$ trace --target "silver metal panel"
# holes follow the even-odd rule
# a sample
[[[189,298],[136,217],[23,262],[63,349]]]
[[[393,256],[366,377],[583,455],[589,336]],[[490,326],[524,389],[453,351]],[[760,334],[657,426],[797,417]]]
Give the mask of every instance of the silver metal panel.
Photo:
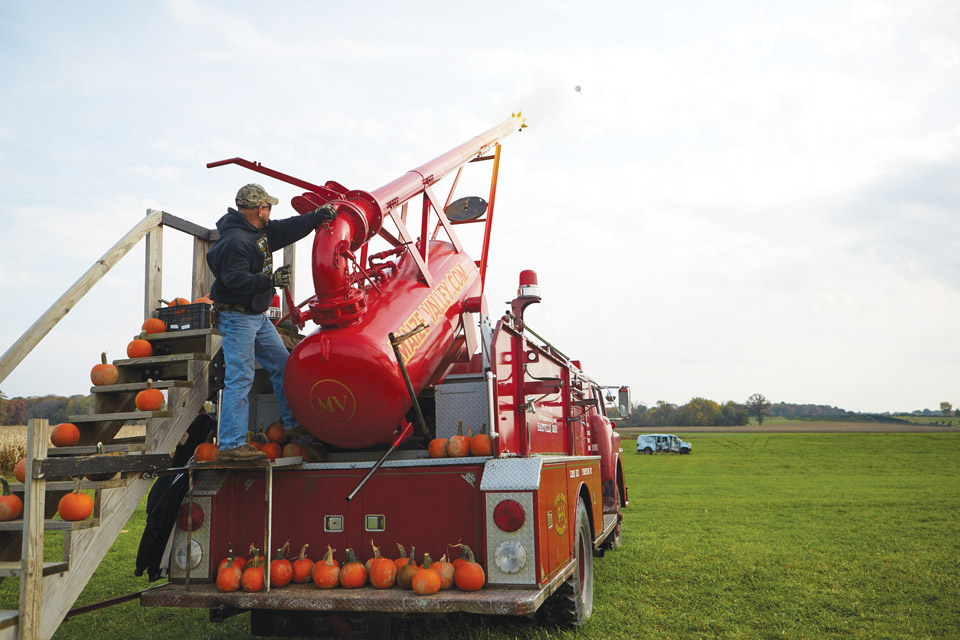
[[[194,496],[194,502],[203,510],[204,516],[203,524],[189,537],[199,546],[203,554],[209,553],[210,545],[210,534],[212,498],[208,497],[198,497]],[[186,577],[186,571],[177,564],[175,557],[178,550],[187,544],[188,534],[175,525],[173,531],[168,571],[170,577],[182,579]],[[204,557],[197,568],[191,569],[190,574],[191,580],[198,580],[205,581],[212,577],[209,572],[209,559]],[[182,504],[188,504],[186,499]]]
[[[227,477],[227,472],[220,470],[209,470],[199,471],[194,471],[194,497],[217,495]]]
[[[462,420],[465,427],[470,426],[474,436],[484,430],[488,421],[487,394],[487,386],[483,376],[448,376],[443,384],[437,385],[435,390],[436,412],[436,437],[448,438],[457,434],[458,420]],[[463,435],[467,435],[465,430]]]
[[[265,394],[255,394],[251,399],[251,421],[250,425],[251,430],[258,430],[261,426],[265,427],[273,423],[281,420],[278,404],[275,395],[271,393]]]
[[[459,465],[479,465],[492,459],[488,457],[466,457],[464,458],[425,458],[401,460],[389,460],[383,464],[382,468],[392,468]],[[299,468],[306,469],[350,470],[357,469],[367,469],[372,468],[376,461],[345,461],[339,462],[305,463]]]
[[[488,493],[485,497],[486,527],[487,532],[486,553],[489,584],[534,585],[537,581],[536,571],[537,563],[535,543],[535,524],[532,493]],[[508,533],[500,530],[493,521],[493,511],[497,504],[506,499],[516,500],[522,506],[526,514],[526,519],[522,527],[515,532]],[[511,574],[501,571],[495,562],[495,553],[499,543],[510,540],[521,544],[526,552],[526,563],[519,572]]]
[[[496,458],[488,459],[485,465],[480,487],[481,491],[530,491],[539,489],[543,458],[536,457],[522,458]]]

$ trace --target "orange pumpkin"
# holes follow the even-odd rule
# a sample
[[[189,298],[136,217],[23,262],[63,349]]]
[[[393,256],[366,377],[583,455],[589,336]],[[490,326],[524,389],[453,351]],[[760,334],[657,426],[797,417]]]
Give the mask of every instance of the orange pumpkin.
[[[277,443],[273,442],[269,442],[262,445],[261,450],[266,455],[267,459],[271,461],[275,461],[281,454],[281,448]]]
[[[9,485],[5,478],[0,477],[0,482],[2,482],[2,495],[0,495],[0,521],[10,521],[21,517],[23,510],[23,505],[21,497],[11,494]]]
[[[228,556],[221,561],[218,566],[218,570],[227,565],[229,561],[233,561],[233,565],[242,571],[244,569],[247,562],[246,558],[242,557],[235,557],[234,550],[231,543],[228,543]]]
[[[289,547],[289,540],[277,551],[277,557],[271,562],[270,571],[271,587],[283,587],[290,583],[293,577],[293,570],[292,565],[288,559],[284,558],[284,554]]]
[[[107,362],[107,357],[105,351],[101,355],[101,364],[96,365],[92,368],[90,376],[92,382],[94,386],[99,386],[112,385],[117,383],[119,376],[116,366]]]
[[[67,447],[77,445],[80,435],[78,427],[71,423],[60,423],[52,431],[50,435],[50,440],[53,446],[58,447]]]
[[[14,476],[19,482],[24,483],[26,478],[26,458],[21,458],[17,463],[14,469]]]
[[[153,348],[150,342],[139,337],[135,337],[127,346],[126,353],[130,359],[150,357],[153,353]]]
[[[393,559],[386,558],[381,556],[379,548],[377,548],[371,539],[371,546],[373,547],[374,557],[368,560],[367,567],[370,584],[379,589],[390,588],[395,584],[398,571],[397,566]]]
[[[237,566],[232,557],[225,560],[225,564],[218,569],[216,583],[218,590],[222,592],[232,592],[240,589],[242,580],[242,569]]]
[[[157,318],[151,318],[146,318],[141,327],[142,331],[147,334],[165,333],[167,329],[165,322]]]
[[[138,410],[146,412],[158,411],[164,406],[164,397],[161,391],[152,387],[152,379],[147,379],[147,388],[139,392],[135,399],[135,404]]]
[[[283,458],[294,457],[306,457],[304,449],[300,444],[292,443],[287,443],[283,448],[281,454]]]
[[[314,562],[310,559],[306,557],[306,551],[309,545],[305,543],[301,549],[299,556],[292,564],[293,582],[298,583],[307,583],[311,578]]]
[[[470,439],[463,435],[463,424],[462,420],[458,420],[458,431],[457,435],[451,437],[447,445],[447,452],[450,457],[466,457],[470,452]]]
[[[218,460],[219,456],[219,451],[218,446],[212,443],[206,442],[198,445],[195,450],[194,459],[197,462],[214,462]]]
[[[90,495],[80,492],[80,483],[78,479],[75,491],[67,494],[62,497],[58,504],[58,513],[63,521],[79,521],[87,519],[92,513],[94,505],[94,500]]]
[[[412,580],[414,576],[419,568],[414,559],[415,557],[415,547],[411,547],[411,551],[409,561],[400,568],[397,575],[397,585],[403,589],[411,589]]]
[[[250,551],[252,557],[243,571],[241,578],[241,585],[244,591],[253,592],[261,591],[263,589],[265,577],[259,550],[251,544]]]
[[[464,553],[465,561],[457,567],[454,578],[455,583],[458,589],[465,591],[476,591],[483,587],[485,580],[485,575],[481,566],[475,562],[474,555],[470,547],[464,544],[459,544]]]
[[[367,570],[363,563],[357,560],[352,549],[348,548],[346,551],[346,559],[345,563],[341,569],[339,578],[341,586],[348,588],[360,588],[366,585],[367,577]]]
[[[479,457],[493,456],[493,442],[489,435],[483,433],[479,433],[472,437],[471,440],[470,447],[471,455]]]
[[[265,436],[267,437],[268,441],[276,443],[282,446],[287,440],[284,428],[284,424],[281,422],[274,422],[269,425],[264,432]]]
[[[399,543],[395,544],[398,548],[400,555],[395,561],[395,564],[398,570],[410,562],[410,559],[407,555],[405,548]]]
[[[340,571],[339,564],[333,558],[333,550],[329,545],[327,551],[322,561],[315,562],[312,573],[312,578],[315,584],[321,588],[332,588],[339,585],[339,577]]]
[[[180,306],[184,306],[190,304],[189,299],[178,297],[167,303],[171,307]]]
[[[437,570],[431,567],[432,563],[429,553],[425,553],[422,567],[416,571],[411,582],[411,587],[413,591],[419,595],[431,595],[437,593],[441,587],[441,577]]]
[[[436,438],[431,440],[428,446],[428,453],[431,458],[443,458],[448,456],[448,440],[445,438]]]
[[[454,584],[455,568],[453,564],[447,561],[447,557],[445,553],[438,562],[433,563],[432,568],[435,569],[440,576],[441,579],[440,590],[451,589]]]
[[[213,300],[209,298],[209,293],[204,295],[200,296],[193,301],[193,304],[203,303],[208,304],[213,304]]]

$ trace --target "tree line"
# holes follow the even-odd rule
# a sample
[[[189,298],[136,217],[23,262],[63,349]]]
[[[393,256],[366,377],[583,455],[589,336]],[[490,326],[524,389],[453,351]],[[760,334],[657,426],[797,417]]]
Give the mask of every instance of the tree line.
[[[7,398],[0,390],[0,425],[22,425],[32,418],[48,419],[51,424],[56,424],[68,421],[68,416],[88,413],[91,396],[76,395],[67,397],[55,395]]]
[[[652,408],[640,404],[635,406],[629,419],[623,422],[623,426],[659,427],[674,426],[734,426],[747,425],[749,418],[748,405],[729,401],[720,403],[701,397],[695,397],[683,405],[677,405],[660,400]]]

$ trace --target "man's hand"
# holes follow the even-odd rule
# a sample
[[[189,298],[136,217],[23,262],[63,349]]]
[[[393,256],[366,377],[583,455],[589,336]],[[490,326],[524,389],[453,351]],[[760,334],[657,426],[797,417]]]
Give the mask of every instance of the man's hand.
[[[335,221],[337,215],[337,209],[332,205],[326,204],[316,209],[312,212],[318,225]]]
[[[290,265],[283,265],[274,272],[271,279],[274,287],[285,287],[289,286],[292,280],[290,269]]]

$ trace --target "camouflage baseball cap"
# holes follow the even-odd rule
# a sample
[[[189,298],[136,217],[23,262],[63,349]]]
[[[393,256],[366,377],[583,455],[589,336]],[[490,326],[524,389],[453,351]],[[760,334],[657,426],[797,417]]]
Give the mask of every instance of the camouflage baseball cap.
[[[247,184],[238,191],[236,197],[236,203],[239,208],[256,208],[263,204],[277,205],[279,200],[269,195],[261,185],[257,184]]]

